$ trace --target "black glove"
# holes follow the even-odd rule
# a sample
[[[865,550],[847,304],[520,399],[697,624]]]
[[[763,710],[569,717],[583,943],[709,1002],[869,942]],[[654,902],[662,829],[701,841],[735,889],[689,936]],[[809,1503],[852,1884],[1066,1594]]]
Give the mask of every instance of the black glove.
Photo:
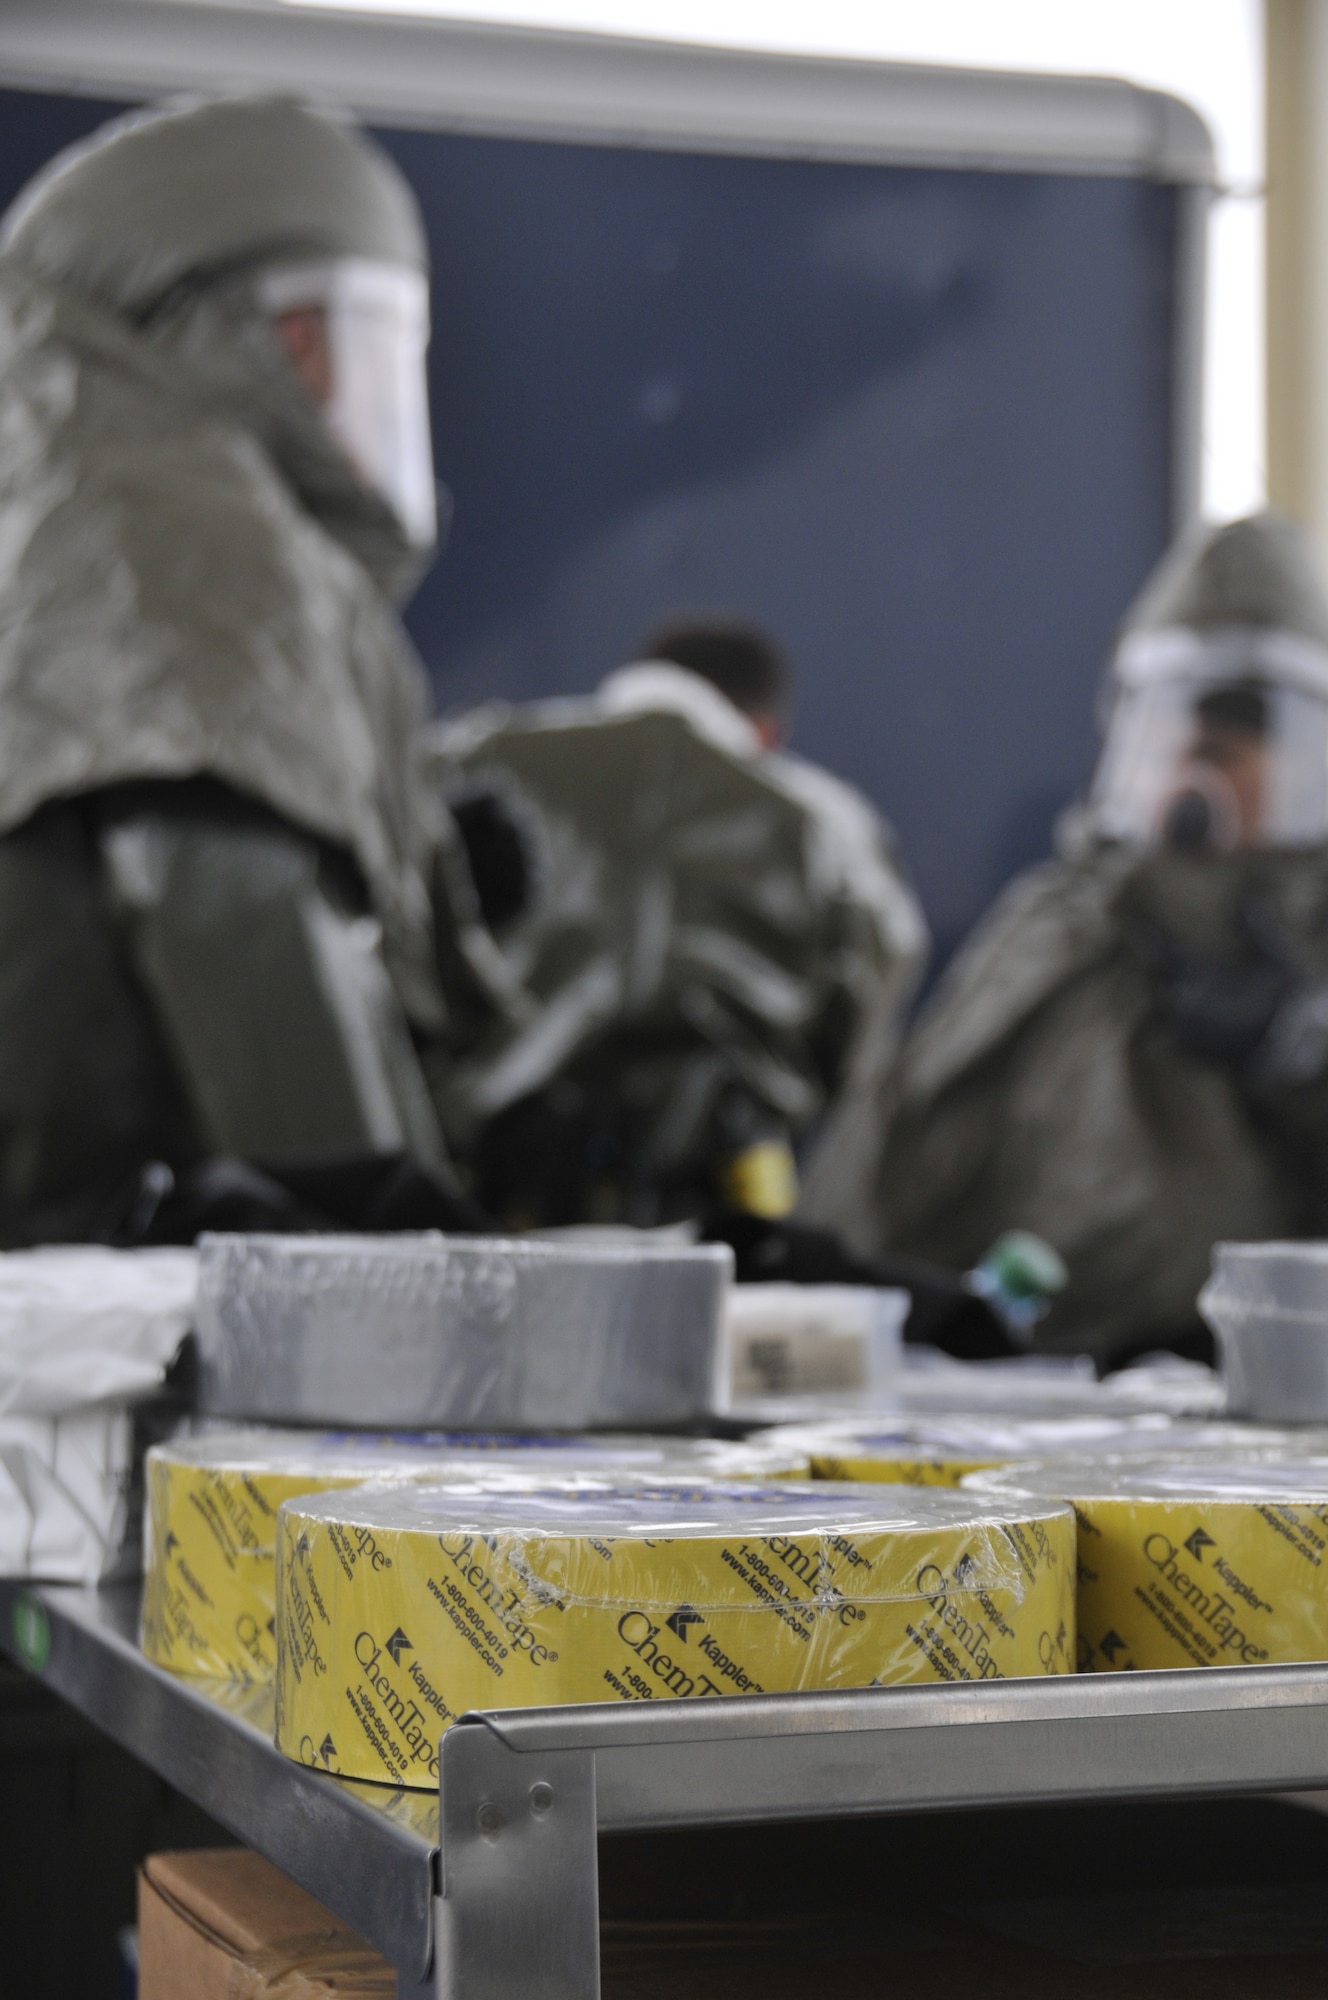
[[[528,835],[503,796],[493,788],[479,787],[463,793],[451,802],[451,811],[467,857],[483,920],[490,930],[497,932],[526,912],[534,897],[535,868]]]
[[[1178,945],[1172,937],[1156,928],[1140,941],[1157,1003],[1168,1019],[1182,1046],[1199,1058],[1231,1069],[1253,1100],[1269,1100],[1284,1091],[1312,1084],[1328,1071],[1328,980],[1307,972],[1287,932],[1265,902],[1248,899],[1237,913],[1244,949],[1237,960],[1215,960]]]
[[[889,1256],[868,1259],[855,1256],[833,1233],[786,1220],[772,1221],[746,1214],[727,1213],[713,1218],[703,1232],[703,1240],[727,1243],[734,1250],[737,1282],[860,1285],[908,1290],[913,1300],[903,1336],[908,1343],[932,1345],[961,1360],[998,1359],[1018,1352],[1004,1321],[989,1302],[969,1290],[960,1276],[919,1260]]]
[[[216,1155],[176,1172],[161,1162],[149,1162],[122,1195],[102,1235],[117,1247],[192,1243],[202,1231],[279,1233],[386,1232],[434,1229],[460,1234],[495,1233],[497,1226],[469,1197],[446,1188],[408,1156],[397,1154],[261,1169],[236,1158]]]
[[[1299,990],[1302,978],[1286,934],[1265,906],[1247,901],[1238,911],[1241,951],[1234,958],[1215,958],[1178,943],[1173,936],[1154,926],[1138,937],[1156,1003],[1171,1025],[1181,1046],[1204,1061],[1242,1071],[1254,1060],[1281,1011]]]

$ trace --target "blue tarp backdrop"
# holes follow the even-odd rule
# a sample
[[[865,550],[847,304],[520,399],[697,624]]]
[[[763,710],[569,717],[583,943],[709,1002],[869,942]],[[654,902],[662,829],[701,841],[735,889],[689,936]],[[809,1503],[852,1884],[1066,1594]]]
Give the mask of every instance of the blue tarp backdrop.
[[[790,647],[800,674],[795,746],[862,786],[894,822],[944,955],[1014,871],[1046,851],[1053,819],[1092,768],[1095,688],[1115,624],[1166,542],[1169,518],[1175,189],[1126,178],[939,170],[632,150],[411,131],[381,134],[421,197],[434,249],[433,397],[437,467],[456,500],[451,543],[408,614],[442,707],[586,689],[631,652],[647,624],[674,608],[728,607],[766,621]],[[0,203],[61,146],[94,128],[117,106],[35,93],[0,92]]]

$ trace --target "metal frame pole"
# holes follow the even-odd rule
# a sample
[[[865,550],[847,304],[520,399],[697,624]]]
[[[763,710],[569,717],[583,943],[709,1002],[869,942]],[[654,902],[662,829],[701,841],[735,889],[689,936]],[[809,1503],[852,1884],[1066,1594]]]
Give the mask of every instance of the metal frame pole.
[[[398,1970],[396,1988],[396,2000],[435,2000],[437,1989],[435,1977],[431,1972],[422,1982],[417,1980],[413,1974]]]
[[[488,1726],[478,1723],[452,1727],[443,1738],[441,1761],[441,1893],[435,1927],[436,2000],[599,2000],[599,1924],[595,1755],[593,1749],[514,1751]]]

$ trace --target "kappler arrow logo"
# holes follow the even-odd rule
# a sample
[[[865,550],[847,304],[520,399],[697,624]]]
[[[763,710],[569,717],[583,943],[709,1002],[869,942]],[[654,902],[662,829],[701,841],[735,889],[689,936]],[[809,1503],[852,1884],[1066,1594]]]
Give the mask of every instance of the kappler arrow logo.
[[[301,1534],[296,1546],[295,1553],[298,1558],[307,1557],[309,1550],[309,1538],[307,1532]]]
[[[336,1755],[336,1748],[329,1731],[320,1745],[317,1753],[322,1760],[326,1768],[331,1769]]]
[[[704,1622],[702,1616],[689,1605],[683,1604],[664,1621],[668,1628],[684,1643],[688,1643],[688,1626]]]
[[[1215,1540],[1201,1527],[1196,1527],[1184,1545],[1188,1552],[1198,1560],[1202,1560],[1205,1549],[1216,1545]]]
[[[1110,1664],[1114,1664],[1116,1653],[1124,1647],[1126,1642],[1113,1628],[1104,1637],[1101,1642],[1101,1649]]]
[[[402,1628],[398,1626],[386,1643],[386,1649],[393,1660],[394,1664],[399,1666],[401,1651],[406,1650],[414,1650],[413,1645],[405,1634]]]
[[[179,1546],[179,1537],[172,1531],[168,1531],[165,1541],[165,1553],[168,1558],[175,1548]]]

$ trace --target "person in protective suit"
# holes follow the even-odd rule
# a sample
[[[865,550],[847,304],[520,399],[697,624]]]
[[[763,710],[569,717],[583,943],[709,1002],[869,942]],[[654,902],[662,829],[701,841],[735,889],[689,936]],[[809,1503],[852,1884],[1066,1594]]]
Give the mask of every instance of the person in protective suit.
[[[460,827],[495,951],[488,986],[492,1013],[451,1069],[442,1094],[448,1131],[472,1166],[478,1199],[510,1223],[663,1222],[728,1210],[783,1217],[796,1201],[795,1144],[880,1073],[926,949],[925,925],[878,817],[840,781],[781,750],[790,693],[787,664],[767,635],[735,620],[680,621],[651,635],[638,660],[610,675],[593,698],[476,711],[439,730],[438,779]]]
[[[1090,1352],[1107,1366],[1155,1346],[1202,1354],[1205,1337],[1194,1308],[1216,1241],[1328,1234],[1328,602],[1297,531],[1266,513],[1184,539],[1162,563],[1127,620],[1114,656],[1105,746],[1087,804],[1063,824],[1057,857],[1011,885],[955,962],[912,1032],[889,1090],[894,1107],[872,1194],[876,1230],[858,1241],[964,1268],[1004,1229],[1033,1229],[1062,1255],[1069,1279],[1043,1325],[1042,1344]]]
[[[429,325],[426,241],[412,193],[385,155],[349,124],[288,101],[232,99],[159,109],[115,122],[54,161],[15,202],[0,226],[0,1167],[0,1243],[102,1232],[124,1181],[155,1160],[149,1208],[177,1174],[217,1155],[298,1171],[396,1160],[441,1189],[450,1169],[416,1048],[443,1025],[430,888],[443,831],[422,771],[425,680],[393,608],[431,559],[436,525],[423,364]]]

